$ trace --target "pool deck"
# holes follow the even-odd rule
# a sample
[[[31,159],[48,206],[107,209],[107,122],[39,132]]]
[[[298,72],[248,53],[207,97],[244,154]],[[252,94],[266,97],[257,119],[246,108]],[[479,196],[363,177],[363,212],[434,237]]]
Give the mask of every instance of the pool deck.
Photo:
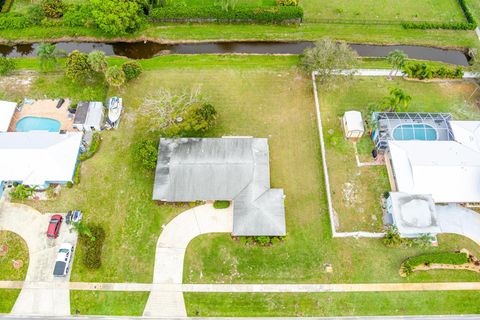
[[[21,111],[16,111],[14,115],[10,124],[9,131],[16,131],[16,123],[21,119],[28,116],[37,117],[42,117],[54,119],[60,122],[61,126],[60,130],[71,131],[79,131],[72,127],[73,121],[74,116],[69,117],[70,112],[68,110],[72,100],[66,99],[63,105],[58,110],[56,107],[58,99],[44,99],[42,100],[36,100],[31,104],[24,104]]]

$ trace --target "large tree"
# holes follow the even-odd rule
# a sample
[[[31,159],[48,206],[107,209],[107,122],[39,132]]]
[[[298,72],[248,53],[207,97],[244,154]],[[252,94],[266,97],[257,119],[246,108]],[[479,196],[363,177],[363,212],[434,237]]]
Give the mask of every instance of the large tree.
[[[142,24],[144,15],[141,7],[138,2],[129,0],[90,0],[92,7],[92,11],[91,13],[94,21],[101,30],[110,35],[120,35],[136,31],[140,26]]]
[[[96,72],[103,73],[106,71],[107,67],[105,52],[96,50],[94,50],[88,54],[88,61],[92,69]]]
[[[154,131],[158,131],[164,136],[172,137],[189,136],[200,136],[214,125],[217,115],[215,108],[211,105],[205,102],[201,96],[200,89],[196,88],[189,92],[175,93],[165,89],[161,89],[152,96],[145,98],[142,107],[143,115],[149,125],[149,130]]]
[[[334,79],[338,80],[347,78],[353,74],[358,62],[358,54],[345,43],[338,43],[329,39],[322,39],[316,43],[314,47],[305,50],[301,58],[301,66],[306,72],[310,73],[313,71],[317,72],[317,78],[321,84],[328,84]],[[339,74],[340,69],[343,74]]]
[[[390,95],[384,98],[383,106],[386,111],[391,112],[407,112],[409,104],[412,98],[411,96],[406,93],[403,89],[399,88],[392,88],[390,91]]]
[[[68,56],[66,62],[66,76],[72,80],[86,80],[92,76],[92,70],[90,65],[88,61],[88,55],[77,50],[73,50]]]

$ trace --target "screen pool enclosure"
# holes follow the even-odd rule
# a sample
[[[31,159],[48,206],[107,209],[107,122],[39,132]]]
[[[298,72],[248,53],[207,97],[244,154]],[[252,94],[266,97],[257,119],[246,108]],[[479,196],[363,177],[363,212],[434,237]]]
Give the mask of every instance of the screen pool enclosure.
[[[449,123],[452,119],[451,115],[447,113],[413,113],[407,112],[403,113],[389,112],[374,112],[372,116],[373,127],[371,136],[377,151],[384,151],[387,147],[388,140],[432,140],[449,141],[454,140],[454,136],[450,127]]]

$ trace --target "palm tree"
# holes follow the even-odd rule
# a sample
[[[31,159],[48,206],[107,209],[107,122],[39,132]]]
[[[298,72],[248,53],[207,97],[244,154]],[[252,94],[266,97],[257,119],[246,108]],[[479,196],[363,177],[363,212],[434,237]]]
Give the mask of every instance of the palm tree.
[[[395,69],[395,75],[396,75],[399,69],[403,67],[404,67],[406,61],[408,57],[407,54],[400,50],[395,50],[390,52],[387,56],[387,60],[392,66],[392,70],[390,71],[389,78],[391,81],[393,72]]]
[[[41,43],[38,48],[37,53],[37,55],[40,59],[40,65],[42,70],[45,70],[50,64],[51,63],[56,63],[57,61],[57,55],[56,46],[55,44],[47,43]]]
[[[390,112],[405,112],[408,110],[408,106],[412,98],[411,96],[406,93],[403,89],[399,88],[392,88],[390,91],[390,95],[385,98],[384,103],[385,109],[386,109]]]

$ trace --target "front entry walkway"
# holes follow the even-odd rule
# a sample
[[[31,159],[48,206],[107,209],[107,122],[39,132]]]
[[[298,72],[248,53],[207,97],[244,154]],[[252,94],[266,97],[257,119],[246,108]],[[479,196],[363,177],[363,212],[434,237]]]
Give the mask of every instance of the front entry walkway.
[[[22,290],[11,312],[16,315],[34,315],[63,316],[70,315],[70,295],[68,287],[69,278],[53,278],[53,271],[55,260],[58,250],[59,245],[64,242],[69,242],[76,245],[76,233],[70,233],[65,224],[62,224],[58,238],[54,240],[46,238],[46,231],[49,223],[50,215],[42,214],[36,210],[25,205],[9,203],[4,203],[0,210],[0,230],[7,230],[16,233],[25,240],[29,251],[29,263],[26,278],[22,285]],[[36,286],[38,282],[46,283],[41,287]]]
[[[438,215],[439,225],[442,233],[452,233],[461,235],[469,238],[480,245],[480,214],[474,211],[455,204],[451,204],[449,205],[436,205],[436,210]]]
[[[161,234],[157,243],[155,261],[152,289],[144,311],[144,316],[155,317],[187,317],[183,296],[182,289],[183,268],[185,252],[188,245],[191,240],[200,235],[210,233],[231,233],[233,229],[233,210],[232,206],[226,209],[219,210],[214,208],[210,203],[202,206],[195,207],[180,214],[167,224]],[[163,286],[167,284],[171,286]]]

